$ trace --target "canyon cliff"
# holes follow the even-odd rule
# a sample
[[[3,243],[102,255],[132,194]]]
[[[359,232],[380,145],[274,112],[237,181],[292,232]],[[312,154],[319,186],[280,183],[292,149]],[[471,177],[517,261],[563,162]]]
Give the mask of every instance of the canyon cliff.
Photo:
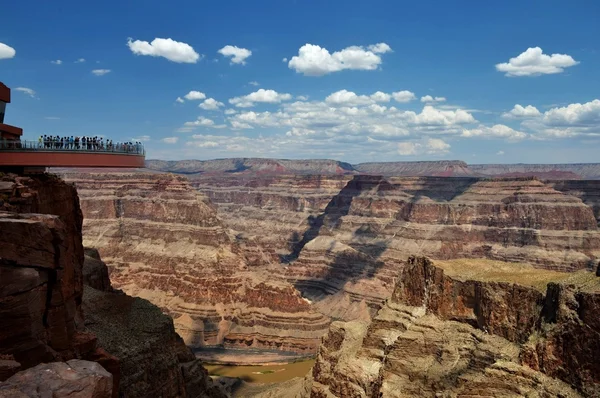
[[[105,265],[93,250],[85,256],[82,240],[82,215],[75,187],[51,175],[45,174],[25,177],[9,174],[0,176],[0,317],[3,327],[0,333],[0,381],[8,380],[0,386],[0,395],[10,393],[14,396],[37,396],[36,383],[47,376],[45,387],[57,397],[67,396],[74,391],[87,391],[103,398],[111,395],[180,397],[223,396],[219,389],[214,386],[199,362],[175,332],[172,321],[148,302],[113,291]],[[145,378],[156,368],[161,370],[154,378]],[[144,325],[139,332],[135,329],[136,319]],[[121,319],[107,312],[107,307],[121,315]],[[102,323],[111,325],[102,331]]]
[[[580,285],[549,283],[546,293],[526,284],[534,278],[524,277],[518,268],[482,274],[472,279],[463,277],[465,266],[457,273],[450,261],[439,267],[427,259],[411,257],[401,274],[392,296],[370,322],[353,321],[333,323],[320,348],[313,371],[312,397],[465,397],[478,396],[501,397],[563,397],[598,396],[600,392],[600,369],[594,356],[599,352],[600,328],[590,311],[597,311],[600,284],[589,271]],[[540,271],[542,279],[552,279],[553,275]],[[476,260],[470,265],[478,273]],[[512,283],[516,278],[525,284]]]
[[[219,214],[225,224],[235,231],[237,244],[251,267],[259,269],[267,264],[283,264],[273,271],[292,283],[312,302],[315,308],[334,319],[368,319],[391,293],[398,271],[408,256],[415,254],[441,259],[478,258],[523,263],[559,271],[572,271],[595,266],[600,255],[600,235],[593,208],[583,203],[580,197],[555,190],[552,185],[533,178],[504,178],[490,179],[468,178],[352,176],[252,176],[241,174],[213,176],[205,175],[191,177],[192,184],[219,206]]]
[[[600,234],[593,208],[582,201],[583,197],[535,178],[501,178],[387,177],[364,175],[254,175],[246,173],[211,173],[184,177],[148,172],[65,171],[64,177],[78,186],[84,214],[84,242],[98,249],[109,266],[113,284],[131,295],[146,298],[174,317],[176,329],[188,345],[197,347],[219,345],[230,347],[272,348],[303,355],[315,352],[319,338],[332,320],[369,320],[392,293],[399,271],[410,254],[425,255],[438,259],[479,258],[523,263],[566,273],[596,266],[600,254]]]
[[[65,174],[65,178],[77,185],[85,218],[83,225],[85,244],[96,248],[109,266],[112,285],[131,295],[147,299],[174,318],[176,330],[188,345],[195,347],[220,345],[229,348],[275,349],[305,355],[314,353],[330,322],[329,318],[313,310],[297,289],[283,278],[273,277],[269,267],[253,268],[242,253],[235,237],[217,216],[217,209],[206,197],[191,187],[187,179],[173,175],[152,173],[116,173],[87,172]]]

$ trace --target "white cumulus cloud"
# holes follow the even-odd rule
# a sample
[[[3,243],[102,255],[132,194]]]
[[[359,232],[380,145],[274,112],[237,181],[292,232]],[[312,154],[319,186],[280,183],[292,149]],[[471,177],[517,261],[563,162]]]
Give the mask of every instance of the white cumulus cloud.
[[[506,76],[512,77],[525,76],[538,76],[544,74],[554,74],[563,72],[565,68],[571,67],[578,64],[571,56],[564,54],[554,54],[550,55],[544,54],[540,47],[531,47],[516,57],[510,59],[509,62],[496,64],[496,69],[501,72],[504,72]]]
[[[541,115],[541,114],[537,108],[531,105],[528,105],[524,107],[520,104],[516,104],[511,111],[503,113],[502,117],[509,118],[524,118],[537,117]]]
[[[83,58],[79,58],[79,59],[74,62],[76,63],[84,63],[86,60]]]
[[[555,126],[586,126],[594,125],[600,128],[600,100],[597,99],[583,104],[579,103],[571,104],[565,107],[553,108],[544,113],[543,120],[545,124]]]
[[[431,95],[428,95],[421,97],[420,101],[426,103],[437,103],[446,101],[446,98],[444,97],[432,97]]]
[[[15,49],[5,44],[0,42],[0,60],[3,59],[8,59],[13,58],[16,54],[16,53]]]
[[[443,140],[438,138],[431,138],[421,142],[407,141],[398,143],[397,147],[397,151],[399,155],[406,156],[411,156],[424,154],[424,153],[432,155],[439,155],[448,153],[451,147],[451,145],[447,143]]]
[[[90,72],[96,76],[102,76],[107,74],[111,72],[111,70],[109,69],[95,69]]]
[[[416,99],[416,97],[414,93],[410,91],[406,90],[402,90],[404,91],[393,92],[392,95],[395,101],[402,103],[406,103]]]
[[[251,107],[258,103],[272,103],[270,104],[278,103],[289,100],[292,98],[291,94],[285,93],[279,93],[273,90],[269,89],[268,90],[262,89],[257,90],[257,91],[247,95],[246,96],[236,97],[229,99],[229,103],[238,107]]]
[[[500,124],[496,124],[491,127],[481,125],[477,128],[471,129],[464,129],[461,135],[462,137],[473,138],[471,137],[492,138],[500,138],[505,139],[509,141],[518,141],[523,139],[528,136],[523,132],[515,130],[505,125]]]
[[[158,57],[163,57],[173,62],[180,63],[197,63],[202,56],[194,50],[193,47],[186,43],[176,41],[169,38],[156,38],[151,42],[136,40],[134,41],[130,38],[127,43],[128,46],[133,53],[137,55],[142,55]]]
[[[230,45],[227,45],[222,48],[218,50],[218,53],[222,54],[223,56],[231,58],[231,63],[236,64],[240,64],[244,65],[247,58],[248,58],[252,55],[252,51],[248,50],[248,49]]]
[[[199,107],[205,110],[216,110],[220,108],[218,107],[224,106],[224,104],[212,98],[209,98],[199,105]]]
[[[392,50],[386,43],[380,43],[371,45],[366,48],[359,46],[351,46],[335,52],[331,53],[328,50],[317,45],[307,43],[300,48],[297,56],[292,57],[289,61],[288,67],[307,76],[321,76],[330,73],[346,70],[376,70],[382,62],[381,55]]]
[[[60,65],[64,62],[62,60],[58,59],[56,60],[51,61],[51,63],[56,65]]]
[[[180,137],[166,137],[160,140],[163,142],[169,144],[174,144],[178,142],[179,138]]]
[[[184,98],[188,100],[202,100],[206,98],[206,95],[203,93],[199,91],[192,90],[185,95]]]

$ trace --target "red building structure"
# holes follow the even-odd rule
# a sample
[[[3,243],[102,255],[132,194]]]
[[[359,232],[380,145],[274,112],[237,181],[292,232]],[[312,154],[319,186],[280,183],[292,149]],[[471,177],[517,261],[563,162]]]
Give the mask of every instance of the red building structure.
[[[9,125],[4,123],[6,108],[7,104],[11,102],[11,90],[0,81],[0,170],[14,170],[18,171],[37,170],[49,167],[91,167],[128,168],[144,168],[145,156],[145,150],[141,144],[113,146],[103,145],[88,146],[72,145],[47,145],[43,142],[37,141],[25,141],[21,139],[23,132],[21,128]]]

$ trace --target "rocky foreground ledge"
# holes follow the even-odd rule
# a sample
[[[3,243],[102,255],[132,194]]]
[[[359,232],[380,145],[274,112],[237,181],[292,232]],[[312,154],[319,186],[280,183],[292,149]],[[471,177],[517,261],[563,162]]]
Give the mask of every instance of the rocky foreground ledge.
[[[539,281],[553,278],[551,274],[496,272],[483,274],[473,269],[474,278],[459,276],[450,261],[437,266],[425,257],[411,257],[396,286],[393,294],[371,322],[334,322],[323,340],[313,371],[312,397],[561,397],[600,397],[600,326],[597,316],[600,302],[599,283],[590,271],[567,284],[549,283],[545,294],[539,290]],[[469,267],[460,263],[462,275]]]
[[[213,385],[204,368],[175,332],[172,319],[162,314],[160,310],[145,300],[131,297],[112,289],[105,265],[94,250],[85,252],[82,243],[82,216],[75,187],[51,175],[26,177],[9,174],[0,177],[0,397],[86,397],[105,398],[121,396],[132,397],[223,397],[221,390]]]

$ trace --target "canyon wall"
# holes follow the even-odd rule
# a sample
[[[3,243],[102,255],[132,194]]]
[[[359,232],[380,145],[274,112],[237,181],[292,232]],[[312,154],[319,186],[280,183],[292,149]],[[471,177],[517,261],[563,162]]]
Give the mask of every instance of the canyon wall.
[[[86,245],[96,247],[109,266],[112,283],[129,294],[147,299],[175,318],[175,327],[187,344],[196,347],[219,345],[231,348],[277,349],[302,355],[314,353],[320,337],[332,320],[370,320],[390,296],[406,259],[414,254],[440,259],[480,258],[490,261],[516,262],[535,267],[568,272],[596,267],[600,253],[600,234],[593,208],[582,202],[582,197],[534,178],[506,178],[386,177],[366,175],[257,175],[245,173],[211,173],[182,177],[158,173],[136,172],[69,171],[64,177],[78,185],[84,216],[84,238]]]
[[[224,396],[211,382],[201,364],[174,331],[172,320],[161,314],[159,309],[140,299],[135,299],[112,290],[105,265],[94,250],[86,252],[93,257],[85,256],[82,244],[82,215],[76,190],[73,186],[51,175],[23,176],[0,174],[0,316],[2,327],[0,331],[0,382],[0,394],[14,394],[8,396],[37,396],[43,379],[46,388],[58,397],[85,391],[102,398],[121,393],[127,396],[159,396],[168,397],[205,396],[220,397]],[[144,324],[143,330],[136,335],[127,335],[136,332],[134,319]],[[149,380],[145,375],[157,368],[161,371]],[[101,311],[117,311],[122,318]],[[101,327],[102,321],[107,325],[104,332]],[[102,290],[96,291],[86,284]],[[137,379],[145,380],[141,386]]]
[[[320,348],[313,371],[312,397],[377,397],[499,396],[560,397],[598,396],[600,392],[600,369],[592,354],[599,352],[600,327],[590,311],[597,311],[600,282],[593,280],[582,288],[553,283],[548,285],[546,294],[528,285],[528,279],[521,278],[522,285],[511,283],[516,274],[509,272],[503,275],[491,273],[484,278],[473,279],[447,275],[445,269],[437,267],[427,259],[411,257],[402,273],[392,296],[370,322],[353,321],[333,323]],[[493,280],[507,277],[509,282]],[[585,278],[596,278],[591,272]]]
[[[480,258],[532,264],[537,267],[569,272],[595,266],[600,255],[600,234],[593,210],[576,195],[566,194],[555,189],[549,184],[533,178],[504,178],[492,179],[425,177],[335,176],[282,175],[276,176],[255,176],[242,173],[235,175],[202,175],[190,177],[192,184],[219,206],[219,216],[236,233],[236,244],[255,270],[267,264],[283,264],[275,272],[294,284],[313,304],[314,308],[335,319],[368,319],[391,293],[398,270],[409,255],[416,254],[442,259],[465,258]]]
[[[256,348],[288,351],[303,355],[314,353],[321,337],[329,325],[329,318],[314,310],[294,286],[282,278],[273,277],[269,266],[256,269],[249,264],[235,237],[217,216],[216,207],[203,195],[192,188],[187,179],[173,175],[152,173],[107,173],[90,171],[83,173],[66,173],[65,178],[78,186],[84,218],[84,244],[96,248],[109,266],[111,283],[131,295],[147,299],[174,318],[176,329],[188,345],[195,347],[221,345],[228,348]]]

